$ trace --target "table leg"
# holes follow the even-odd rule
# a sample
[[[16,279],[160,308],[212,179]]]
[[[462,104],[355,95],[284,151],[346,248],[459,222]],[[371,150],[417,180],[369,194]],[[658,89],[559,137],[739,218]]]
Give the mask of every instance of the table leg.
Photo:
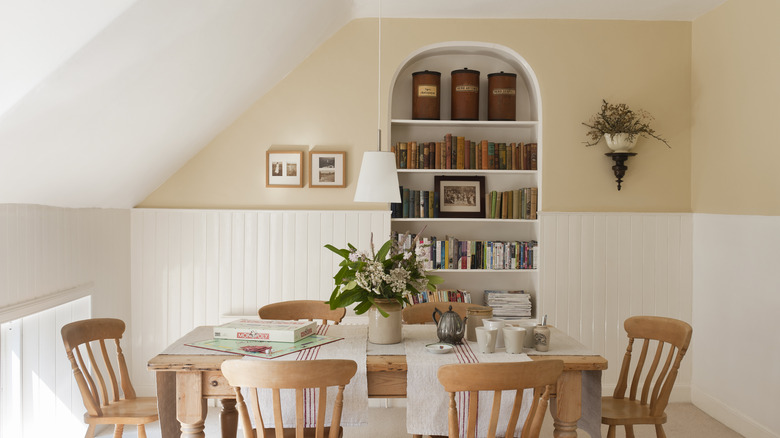
[[[181,424],[182,437],[189,438],[205,438],[204,427],[207,410],[206,401],[202,396],[202,374],[198,371],[176,372],[177,415],[177,418]]]
[[[555,403],[551,404],[551,411],[554,421],[554,430],[553,434],[555,438],[577,438],[577,423],[581,416],[581,396],[582,390],[581,371],[564,371],[558,381],[555,398]]]
[[[236,406],[237,401],[234,399],[221,399],[222,408],[220,414],[220,419],[222,435],[222,438],[236,438],[237,433],[238,413]]]
[[[180,425],[176,417],[176,373],[172,371],[156,371],[156,377],[157,397],[158,411],[161,433],[162,438],[179,438],[181,433]]]

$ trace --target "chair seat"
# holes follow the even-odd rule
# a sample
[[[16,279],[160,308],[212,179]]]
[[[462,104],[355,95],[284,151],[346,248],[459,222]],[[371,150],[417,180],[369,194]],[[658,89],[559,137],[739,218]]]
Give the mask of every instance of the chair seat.
[[[660,416],[651,416],[650,413],[649,405],[643,405],[638,402],[627,399],[615,399],[612,397],[602,397],[602,424],[613,425],[640,424],[665,424],[667,419],[665,412]]]
[[[304,428],[304,438],[314,438],[316,435],[316,428]],[[285,438],[295,438],[296,436],[294,428],[285,428],[283,436]],[[276,437],[274,428],[265,428],[265,437]],[[324,436],[328,438],[330,431],[330,427],[324,427]],[[343,437],[343,428],[339,427],[339,432],[338,437]],[[255,436],[257,436],[256,429],[255,431]]]
[[[140,397],[129,400],[121,400],[116,402],[112,402],[111,405],[101,407],[103,415],[98,417],[94,417],[85,413],[84,418],[85,423],[90,424],[121,424],[134,425],[151,423],[158,420],[157,399],[154,397]]]

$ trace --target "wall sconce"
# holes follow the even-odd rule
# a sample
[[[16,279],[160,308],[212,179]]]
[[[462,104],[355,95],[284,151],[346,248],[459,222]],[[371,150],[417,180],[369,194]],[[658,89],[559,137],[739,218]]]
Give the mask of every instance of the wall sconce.
[[[638,153],[626,152],[612,152],[608,153],[605,153],[605,155],[611,158],[616,163],[612,168],[613,172],[616,177],[618,191],[622,190],[621,189],[622,180],[627,170],[627,166],[625,163],[629,157],[636,156]]]

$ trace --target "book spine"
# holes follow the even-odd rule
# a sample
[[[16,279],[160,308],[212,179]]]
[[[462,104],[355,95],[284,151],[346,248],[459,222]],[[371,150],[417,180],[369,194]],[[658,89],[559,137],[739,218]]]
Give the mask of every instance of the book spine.
[[[399,153],[400,155],[399,160],[400,164],[400,168],[405,169],[407,168],[407,148],[408,144],[404,142],[402,142],[399,146]]]
[[[452,135],[448,133],[445,136],[445,163],[446,169],[452,169],[452,163],[451,159],[452,153]]]

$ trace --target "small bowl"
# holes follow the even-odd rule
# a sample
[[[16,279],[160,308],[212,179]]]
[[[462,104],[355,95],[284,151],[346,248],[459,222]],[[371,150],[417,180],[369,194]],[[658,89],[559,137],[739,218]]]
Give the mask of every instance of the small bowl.
[[[439,342],[440,343],[427,344],[425,347],[428,352],[436,354],[444,354],[452,352],[455,347],[451,344]]]

